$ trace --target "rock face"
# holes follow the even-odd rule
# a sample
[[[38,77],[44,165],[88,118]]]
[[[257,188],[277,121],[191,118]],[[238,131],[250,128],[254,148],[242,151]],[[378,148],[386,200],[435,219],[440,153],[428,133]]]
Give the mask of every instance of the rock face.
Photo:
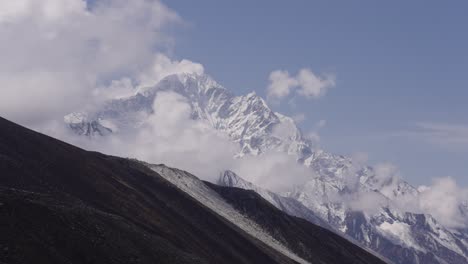
[[[222,174],[220,180],[222,185],[254,190],[276,207],[292,215],[301,217],[315,223],[340,231],[354,239],[364,246],[376,251],[397,263],[448,263],[455,264],[468,262],[468,243],[466,230],[457,230],[445,227],[431,216],[399,210],[393,203],[397,200],[416,200],[419,194],[417,189],[398,177],[378,178],[374,168],[357,164],[351,158],[329,153],[316,147],[300,132],[292,118],[282,115],[271,110],[262,98],[253,93],[242,96],[235,96],[206,75],[181,74],[166,77],[155,86],[139,91],[133,96],[110,101],[97,111],[90,113],[75,113],[65,117],[65,121],[77,134],[98,137],[111,131],[130,130],[138,127],[153,110],[152,105],[158,91],[173,91],[185,97],[191,106],[193,119],[203,120],[217,130],[224,133],[234,142],[238,143],[241,150],[237,156],[258,155],[274,151],[284,152],[295,157],[297,161],[311,170],[311,176],[307,183],[281,194],[276,194],[246,182],[237,176]],[[370,212],[353,209],[343,200],[354,198],[361,195],[370,195],[381,201],[380,205]],[[80,116],[79,122],[73,122],[75,116]]]
[[[237,209],[208,185],[186,172],[159,165],[151,165],[141,162],[86,151],[27,129],[0,118],[0,259],[0,263],[283,263],[308,263],[303,252],[314,255],[314,263],[326,263],[331,258],[341,263],[371,264],[384,262],[341,237],[303,220],[302,226],[315,230],[307,235],[311,242],[322,240],[322,233],[330,233],[325,237],[334,243],[322,244],[320,250],[305,243],[298,252],[296,236],[289,233],[283,233],[284,242],[274,238],[272,231],[256,223],[270,220],[270,215],[256,216],[254,220]],[[271,206],[258,195],[250,200],[256,204],[258,210],[268,212]],[[286,230],[294,230],[297,220],[292,220],[281,225]],[[273,213],[278,219],[291,219],[284,211],[277,210]],[[243,200],[242,195],[234,193],[229,196],[236,200]]]
[[[296,254],[313,263],[343,263],[372,262],[378,260],[369,258],[368,254],[361,250],[359,246],[351,243],[346,247],[341,246],[336,234],[329,230],[320,228],[301,218],[295,217],[285,214],[270,204],[254,191],[235,188],[225,187],[207,183],[210,187],[218,193],[235,208],[254,221],[264,229],[268,231],[274,238],[286,245]],[[331,252],[326,248],[333,247],[335,251]],[[344,261],[341,256],[346,256]]]
[[[234,187],[247,190],[251,190],[260,195],[260,196],[278,209],[283,211],[289,215],[299,217],[307,220],[310,222],[334,231],[334,227],[330,225],[320,217],[318,216],[311,210],[305,206],[300,202],[290,197],[285,197],[265,189],[259,187],[243,179],[233,172],[229,170],[221,173],[217,184],[221,186]]]

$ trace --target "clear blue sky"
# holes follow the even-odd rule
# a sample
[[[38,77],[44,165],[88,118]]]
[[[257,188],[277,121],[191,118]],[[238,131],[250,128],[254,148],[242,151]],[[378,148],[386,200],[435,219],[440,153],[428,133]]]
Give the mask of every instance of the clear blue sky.
[[[298,99],[295,109],[286,102],[275,106],[275,110],[292,114],[302,112],[307,114],[307,120],[300,125],[306,131],[311,129],[318,120],[324,119],[328,124],[320,131],[322,147],[335,153],[348,154],[360,151],[369,153],[370,163],[386,161],[396,164],[405,178],[415,185],[429,183],[432,177],[454,176],[461,185],[468,186],[468,50],[468,1],[285,1],[271,1],[167,0],[163,1],[189,23],[187,27],[177,30],[174,54],[177,58],[185,58],[202,63],[208,73],[228,88],[239,94],[255,90],[258,94],[265,95],[269,72],[279,69],[287,70],[293,73],[304,67],[310,67],[315,73],[332,72],[337,75],[337,85],[329,91],[327,95],[317,100]],[[425,129],[417,126],[420,122],[426,123]],[[448,124],[450,128],[440,128],[443,124]],[[453,135],[457,139],[455,143],[450,141]]]

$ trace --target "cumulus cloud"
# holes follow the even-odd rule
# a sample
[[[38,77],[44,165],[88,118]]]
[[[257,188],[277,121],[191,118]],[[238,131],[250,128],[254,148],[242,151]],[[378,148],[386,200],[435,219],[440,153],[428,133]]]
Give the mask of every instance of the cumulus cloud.
[[[282,152],[270,152],[257,156],[247,156],[237,160],[231,170],[250,182],[262,187],[279,193],[289,191],[294,187],[303,184],[315,176],[310,169],[298,163],[295,157]]]
[[[371,191],[369,192],[359,191],[352,193],[343,195],[340,199],[348,206],[351,210],[364,212],[370,215],[373,215],[379,213],[381,209],[389,205],[388,199],[379,192]]]
[[[184,59],[180,61],[173,61],[165,55],[160,53],[155,56],[154,61],[151,67],[139,75],[140,88],[144,88],[153,86],[166,76],[174,74],[187,73],[191,73],[200,75],[204,73],[204,68],[202,64],[196,63],[189,60]]]
[[[22,124],[31,125],[35,123],[49,121],[92,101],[93,91],[98,87],[107,85],[113,80],[119,80],[125,77],[132,79],[153,63],[155,49],[167,49],[171,42],[165,31],[165,25],[181,22],[178,15],[158,1],[137,0],[133,1],[115,0],[98,1],[91,7],[83,0],[18,0],[16,1],[1,1],[0,6],[0,56],[2,60],[0,67],[0,111],[4,116]]]
[[[145,90],[154,86],[165,77],[174,74],[186,73],[199,75],[204,74],[204,69],[203,65],[186,59],[180,60],[174,60],[161,53],[154,54],[153,62],[144,70],[132,78],[128,77],[123,77],[117,80],[112,80],[109,85],[104,85],[93,89],[92,94],[94,98],[95,105],[98,105],[103,102],[113,99],[123,98],[140,92],[144,92]]]
[[[82,1],[68,0],[44,0],[40,2],[31,0],[19,0],[15,1],[4,1],[1,6],[0,13],[0,23],[12,23],[18,20],[26,19],[34,15],[38,15],[46,20],[51,21],[60,19],[71,14],[75,14],[82,11],[86,6],[86,2]]]
[[[468,223],[467,215],[468,211],[465,204],[468,200],[468,189],[462,188],[458,185],[454,179],[450,177],[446,177],[442,178],[434,179],[432,185],[418,188],[420,192],[419,202],[420,208],[423,212],[430,214],[445,226],[456,228],[467,227]]]
[[[379,163],[373,168],[374,173],[370,180],[375,188],[375,190],[358,189],[354,180],[360,180],[356,176],[357,168],[351,168],[350,175],[347,175],[347,187],[354,192],[344,194],[337,199],[345,204],[353,210],[362,211],[371,215],[380,213],[379,209],[389,206],[401,213],[410,212],[420,214],[427,214],[433,217],[444,226],[450,228],[468,228],[468,189],[459,186],[453,178],[449,177],[435,178],[430,186],[420,186],[414,191],[405,188],[404,185],[397,186],[403,183],[400,173],[397,167],[390,163]],[[368,159],[360,154],[357,159]],[[393,192],[397,189],[397,193]]]
[[[294,88],[298,86],[298,82],[296,78],[291,77],[287,71],[277,70],[270,73],[269,78],[270,83],[267,89],[267,94],[268,98],[282,98],[288,96]]]
[[[92,92],[93,97],[104,102],[109,100],[123,98],[133,95],[137,91],[133,80],[127,77],[124,77],[118,80],[112,80],[109,85],[105,86],[96,87]]]
[[[126,157],[132,157],[155,163],[163,163],[190,171],[206,180],[215,180],[221,170],[230,169],[244,173],[248,179],[276,190],[282,189],[285,175],[300,174],[295,161],[286,154],[276,154],[267,157],[235,160],[233,156],[239,152],[238,146],[207,124],[191,119],[192,109],[186,99],[174,93],[162,92],[157,94],[151,114],[143,113],[145,122],[134,131],[122,131],[97,140],[91,140],[74,136],[62,125],[63,116],[73,111],[95,107],[108,100],[128,96],[154,85],[167,75],[186,72],[200,74],[204,73],[203,65],[186,60],[172,60],[163,53],[172,46],[172,41],[166,31],[167,26],[180,23],[182,19],[158,0],[100,0],[90,5],[84,0],[18,0],[0,2],[0,55],[2,59],[0,66],[0,112],[6,117],[20,123],[86,148]],[[258,167],[262,170],[251,170]]]
[[[289,72],[280,70],[277,70],[270,73],[269,79],[270,83],[267,88],[267,96],[270,101],[278,100],[288,96],[294,92],[308,99],[318,98],[326,94],[328,89],[334,87],[336,83],[334,75],[325,75],[321,76],[317,75],[307,68],[302,68],[296,76],[290,76]]]
[[[307,98],[318,98],[322,96],[326,93],[329,88],[334,87],[336,83],[334,75],[326,75],[322,77],[315,74],[309,69],[301,69],[296,77],[298,82],[299,87],[297,93],[306,97]]]

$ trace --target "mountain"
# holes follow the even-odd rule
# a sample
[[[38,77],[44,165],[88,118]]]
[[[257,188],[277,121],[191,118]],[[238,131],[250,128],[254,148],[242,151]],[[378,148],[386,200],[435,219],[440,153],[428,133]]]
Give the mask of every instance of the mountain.
[[[295,199],[289,197],[285,197],[268,190],[259,187],[243,179],[233,172],[228,170],[221,173],[217,183],[220,186],[234,187],[247,190],[251,190],[260,195],[260,196],[278,209],[285,212],[289,215],[299,217],[307,220],[310,222],[328,229],[333,230],[333,227],[317,215],[311,210],[306,207],[301,203]]]
[[[254,191],[225,187],[206,183],[237,209],[254,221],[265,230],[272,234],[275,239],[287,245],[297,254],[313,263],[344,263],[338,256],[345,255],[348,262],[371,262],[376,260],[369,259],[369,255],[356,245],[349,243],[355,247],[345,248],[333,246],[340,243],[337,239],[339,236],[328,230],[311,224],[302,218],[294,217],[284,213],[270,204]],[[336,251],[326,250],[333,247]],[[313,247],[313,251],[308,249]]]
[[[293,230],[299,221],[278,210],[253,219],[237,208],[215,190],[215,186],[203,182],[186,172],[160,165],[152,165],[135,160],[124,159],[84,150],[30,130],[0,118],[0,242],[0,263],[256,263],[307,263],[306,256],[315,263],[327,263],[330,258],[342,263],[385,263],[378,258],[329,231],[305,221],[300,222],[303,229],[315,230],[306,236],[310,243],[297,248],[299,241],[292,233],[283,233],[284,242],[275,238],[272,231],[259,223],[276,218],[289,220],[282,223],[281,228]],[[250,199],[259,211],[270,212],[273,207],[258,195]],[[319,248],[313,247],[312,241],[328,241]],[[229,195],[235,200],[242,200],[242,193]],[[228,190],[232,188],[218,187]]]
[[[214,212],[206,208],[165,180],[158,174],[137,162],[85,151],[18,126],[0,119],[0,175],[1,197],[0,218],[2,222],[0,242],[3,251],[0,255],[0,261],[6,263],[269,263],[290,263],[294,262],[238,229]]]
[[[430,215],[403,211],[394,204],[401,200],[416,200],[420,194],[418,190],[400,178],[392,176],[382,179],[374,168],[356,163],[349,157],[333,154],[314,146],[310,140],[303,136],[292,118],[272,111],[262,98],[253,93],[242,96],[236,96],[206,75],[187,74],[169,75],[154,86],[137,91],[133,96],[111,100],[95,111],[74,113],[65,117],[65,121],[76,134],[89,136],[95,140],[110,133],[137,130],[153,110],[152,106],[157,93],[163,91],[172,91],[185,97],[190,105],[193,119],[200,120],[227,136],[241,148],[237,158],[249,155],[262,155],[273,152],[288,153],[312,172],[307,182],[283,193],[277,194],[241,180],[243,175],[233,177],[225,174],[221,175],[218,183],[231,187],[237,187],[255,191],[277,208],[291,215],[301,217],[311,222],[343,233],[368,248],[375,251],[399,264],[423,263],[434,264],[446,263],[453,264],[466,263],[468,259],[468,243],[466,230],[457,230],[443,226]],[[382,203],[374,206],[370,212],[350,207],[349,200],[368,195]]]
[[[252,235],[281,252],[290,255],[284,250],[290,250],[299,257],[311,263],[383,263],[382,261],[340,236],[326,229],[299,218],[293,217],[277,209],[266,200],[254,192],[248,192],[239,188],[224,187],[205,182],[186,172],[161,165],[147,165],[185,192],[203,204],[217,212]],[[255,206],[240,205],[235,202],[245,201],[245,194],[254,195],[248,199]],[[302,263],[299,258],[298,262]]]
[[[324,204],[327,210],[328,222],[316,214],[323,212],[317,202],[309,207],[304,206],[294,207],[285,206],[283,201],[289,201],[290,197],[285,197],[261,188],[241,178],[233,172],[226,172],[220,176],[218,184],[222,186],[236,187],[254,191],[279,209],[287,213],[317,224],[329,229],[334,228],[343,230],[342,234],[348,238],[387,257],[395,263],[466,263],[464,247],[466,249],[466,233],[451,231],[439,224],[434,218],[429,215],[409,213],[402,213],[389,207],[380,208],[378,212],[371,215],[364,212],[348,210],[341,204]],[[342,220],[329,212],[337,212],[336,208],[342,209],[343,216]],[[432,252],[426,250],[432,248]]]
[[[239,155],[251,154],[258,155],[272,149],[284,150],[292,153],[305,152],[310,152],[307,142],[301,142],[301,134],[294,124],[293,119],[276,113],[269,109],[265,101],[254,93],[243,96],[235,96],[223,87],[206,75],[182,74],[178,75],[171,75],[163,79],[155,86],[140,91],[132,96],[109,101],[96,111],[90,112],[78,112],[67,115],[64,120],[75,133],[92,137],[105,135],[112,131],[130,130],[138,127],[153,110],[153,102],[158,92],[165,91],[175,92],[187,98],[192,108],[192,118],[204,120],[216,129],[225,133],[235,142],[240,144],[241,148]],[[287,131],[287,134],[274,133],[274,128],[280,125],[293,131]]]

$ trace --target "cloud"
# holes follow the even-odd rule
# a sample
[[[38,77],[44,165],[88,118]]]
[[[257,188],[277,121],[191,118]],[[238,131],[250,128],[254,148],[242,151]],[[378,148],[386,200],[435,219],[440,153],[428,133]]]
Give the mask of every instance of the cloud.
[[[298,124],[303,122],[307,119],[305,113],[297,113],[292,116],[292,117],[295,123]]]
[[[191,119],[192,109],[186,98],[174,92],[161,92],[157,93],[153,105],[151,114],[143,113],[145,122],[138,127],[131,130],[120,131],[100,138],[89,138],[77,136],[57,126],[53,127],[49,125],[52,135],[71,143],[88,149],[119,156],[135,158],[153,163],[162,163],[188,171],[205,180],[216,181],[220,171],[233,167],[235,153],[239,152],[238,145],[230,141],[227,136],[214,129],[208,124],[202,121]]]
[[[270,73],[269,78],[270,83],[267,88],[267,96],[270,101],[278,100],[286,97],[295,92],[299,95],[309,99],[314,99],[325,95],[328,89],[334,87],[336,83],[334,75],[330,75],[318,76],[309,69],[303,67],[295,77],[290,76],[289,72],[280,70],[277,70]]]
[[[384,163],[379,163],[374,166],[374,178],[377,182],[378,186],[381,187],[384,185],[388,184],[390,182],[395,178],[399,178],[399,170],[394,164],[386,162]]]
[[[322,128],[325,127],[326,123],[326,120],[319,120],[314,126],[312,129],[312,130],[305,134],[305,137],[312,143],[316,145],[320,144],[321,138],[319,133]]]
[[[372,191],[367,192],[361,191],[343,195],[341,199],[351,210],[356,211],[361,211],[368,214],[373,215],[379,213],[383,207],[388,206],[388,199],[380,193]]]
[[[267,94],[268,98],[278,98],[276,99],[282,98],[288,96],[293,89],[298,86],[298,82],[296,78],[290,77],[289,72],[280,70],[277,70],[270,73],[269,78],[270,83],[267,89]]]
[[[299,86],[297,93],[306,97],[307,98],[318,98],[322,96],[326,93],[328,89],[336,85],[335,77],[332,75],[326,75],[322,77],[316,75],[309,69],[301,69],[298,74],[297,78]]]
[[[57,123],[49,124],[44,132],[86,149],[124,157],[131,157],[153,163],[163,163],[170,166],[189,171],[204,180],[214,182],[218,181],[219,173],[227,169],[231,170],[257,185],[270,190],[280,192],[290,190],[293,186],[302,184],[311,177],[312,173],[308,168],[297,163],[295,157],[281,152],[273,152],[258,156],[245,156],[239,159],[233,157],[240,152],[240,147],[223,133],[215,129],[205,121],[192,119],[192,108],[186,98],[177,93],[170,91],[161,91],[157,93],[152,109],[153,113],[148,115],[144,118],[145,122],[135,129],[111,134],[105,137],[95,138],[78,137]]]
[[[396,166],[390,163],[378,163],[374,168],[374,176],[370,179],[376,191],[356,188],[356,183],[352,180],[356,175],[356,170],[352,168],[350,172],[350,176],[346,183],[353,192],[342,195],[339,200],[345,203],[349,208],[371,214],[380,213],[380,208],[391,206],[393,209],[403,213],[409,212],[419,214],[427,214],[433,217],[444,226],[450,228],[464,228],[468,227],[468,189],[460,187],[452,177],[443,177],[434,179],[430,186],[419,186],[416,192],[412,192],[399,184],[404,184],[401,178],[400,172]],[[399,190],[398,194],[393,191]]]
[[[117,80],[112,80],[109,85],[100,86],[94,89],[92,95],[93,95],[97,105],[110,99],[117,99],[127,97],[135,94],[139,92],[143,92],[147,89],[152,87],[165,77],[174,74],[186,73],[199,75],[204,74],[204,68],[202,64],[196,63],[186,59],[180,60],[173,60],[160,52],[154,55],[153,61],[146,69],[132,78],[128,77],[123,77]]]
[[[44,20],[51,21],[61,19],[71,14],[75,14],[84,10],[86,6],[86,2],[73,0],[44,0],[40,1],[28,0],[18,0],[14,1],[5,1],[1,4],[0,13],[0,23],[13,23],[16,21],[26,19],[34,15],[41,16]]]
[[[203,65],[184,59],[180,61],[173,61],[163,54],[160,53],[155,56],[153,64],[151,67],[139,75],[140,88],[152,87],[165,77],[169,75],[175,74],[186,73],[191,73],[200,75],[204,73],[204,69]]]
[[[434,179],[432,185],[418,188],[420,192],[419,202],[420,208],[423,212],[430,214],[445,226],[455,228],[468,227],[467,209],[464,205],[468,200],[468,189],[465,189],[458,186],[454,179],[450,177],[445,177],[443,178]]]
[[[181,20],[178,15],[158,1],[134,0],[136,1],[110,0],[97,1],[91,8],[85,0],[18,0],[16,1],[1,1],[0,6],[0,56],[2,60],[0,67],[0,112],[6,117],[20,123],[30,126],[62,117],[66,113],[74,110],[93,100],[93,94],[97,87],[107,86],[114,80],[120,80],[126,77],[132,80],[137,79],[137,75],[152,65],[155,51],[171,48],[171,40],[165,31],[166,25],[179,24]]]
[[[231,170],[235,172],[240,176],[248,181],[253,183],[263,188],[280,193],[292,190],[293,187],[305,184],[309,180],[315,176],[309,168],[298,163],[295,157],[283,152],[269,152],[258,156],[245,156],[241,159],[237,159]]]
[[[102,101],[106,101],[114,99],[124,98],[135,94],[136,90],[134,83],[131,79],[127,77],[123,77],[122,79],[116,80],[112,80],[108,86],[103,86],[95,88],[92,92],[93,97]]]
[[[303,173],[294,159],[286,154],[273,154],[263,157],[255,157],[237,160],[232,158],[239,150],[237,145],[206,123],[191,119],[192,109],[186,99],[177,94],[160,92],[156,96],[151,114],[141,113],[146,121],[133,131],[121,131],[97,140],[77,137],[63,126],[63,116],[73,111],[96,107],[107,100],[128,96],[154,85],[167,75],[185,72],[199,74],[204,74],[203,65],[187,60],[172,60],[163,53],[172,47],[172,40],[166,32],[168,26],[182,23],[182,19],[159,1],[137,0],[100,0],[90,5],[84,0],[19,0],[0,2],[0,55],[2,59],[0,66],[0,112],[7,118],[88,149],[126,157],[133,157],[150,162],[163,163],[190,171],[203,179],[215,181],[220,171],[227,169],[242,172],[248,179],[279,191],[293,181],[294,175]],[[286,183],[284,175],[290,175],[291,179]]]

